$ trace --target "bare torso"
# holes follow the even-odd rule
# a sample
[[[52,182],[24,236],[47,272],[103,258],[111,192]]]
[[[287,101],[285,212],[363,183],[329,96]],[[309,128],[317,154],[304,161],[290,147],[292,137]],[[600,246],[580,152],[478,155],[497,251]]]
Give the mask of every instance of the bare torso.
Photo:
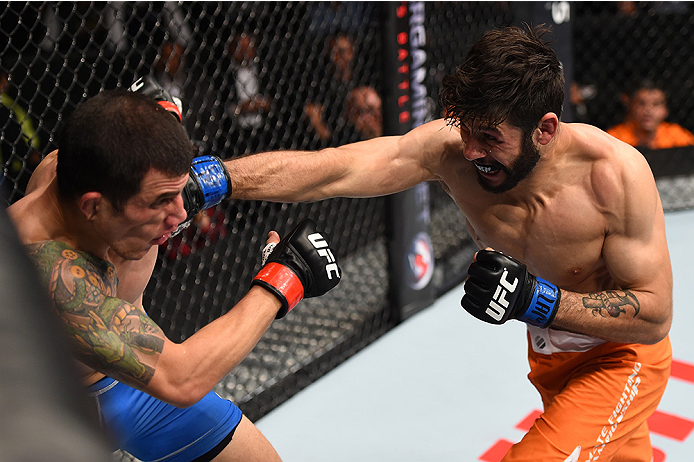
[[[560,153],[547,162],[540,162],[531,176],[509,192],[498,194],[485,192],[476,180],[476,168],[460,154],[448,154],[443,163],[440,176],[444,187],[465,215],[470,233],[480,248],[491,247],[524,262],[532,273],[551,281],[561,287],[578,292],[586,292],[617,288],[616,283],[609,275],[602,255],[606,237],[622,217],[615,216],[610,205],[618,202],[624,193],[618,180],[619,170],[624,163],[623,157],[634,154],[626,153],[609,137],[595,127],[573,124],[562,126],[558,140]]]
[[[22,199],[8,208],[8,212],[14,223],[22,223],[17,228],[20,238],[25,245],[46,241],[54,240],[63,242],[78,250],[77,246],[66,237],[66,232],[56,218],[56,189],[54,184],[56,160],[56,152],[51,152],[37,168],[27,188],[27,195]],[[110,252],[108,261],[114,265],[118,279],[117,292],[117,297],[129,302],[142,309],[142,295],[151,276],[156,262],[157,248],[153,247],[145,257],[139,260],[124,260]],[[78,372],[85,384],[89,385],[101,379],[104,375],[77,361]]]

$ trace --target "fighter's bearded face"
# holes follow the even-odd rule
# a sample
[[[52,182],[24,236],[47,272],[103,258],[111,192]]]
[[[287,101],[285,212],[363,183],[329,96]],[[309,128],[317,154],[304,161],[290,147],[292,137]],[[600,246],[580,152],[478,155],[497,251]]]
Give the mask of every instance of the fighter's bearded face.
[[[474,163],[477,169],[479,183],[485,191],[495,193],[502,193],[513,188],[530,174],[538,162],[540,157],[538,148],[534,144],[532,138],[532,132],[525,134],[521,129],[506,122],[493,127],[480,124],[460,123],[461,135],[464,145],[464,155],[466,159]]]

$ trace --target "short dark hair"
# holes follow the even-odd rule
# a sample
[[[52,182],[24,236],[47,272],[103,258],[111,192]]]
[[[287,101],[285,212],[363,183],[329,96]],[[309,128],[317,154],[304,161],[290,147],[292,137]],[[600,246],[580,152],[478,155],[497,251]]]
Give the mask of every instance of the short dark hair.
[[[636,95],[637,92],[641,90],[658,90],[663,92],[667,97],[667,93],[665,90],[665,86],[660,82],[650,78],[642,78],[640,79],[635,79],[629,82],[625,87],[625,94],[630,98]]]
[[[541,38],[550,30],[543,26],[530,27],[526,25],[524,29],[512,27],[486,32],[481,39],[473,45],[463,62],[456,68],[453,74],[444,77],[439,98],[446,119],[456,125],[463,121],[481,122],[491,126],[496,126],[505,121],[522,129],[526,135],[537,127],[542,117],[550,111],[561,117],[564,99],[564,78],[562,66],[548,42]]]
[[[62,198],[73,199],[89,191],[101,192],[111,202],[117,211],[121,211],[126,201],[139,192],[144,175],[152,168],[172,177],[184,175],[189,170],[194,153],[194,148],[182,125],[152,98],[144,95],[123,90],[104,91],[80,104],[65,121],[58,142],[57,182]]]

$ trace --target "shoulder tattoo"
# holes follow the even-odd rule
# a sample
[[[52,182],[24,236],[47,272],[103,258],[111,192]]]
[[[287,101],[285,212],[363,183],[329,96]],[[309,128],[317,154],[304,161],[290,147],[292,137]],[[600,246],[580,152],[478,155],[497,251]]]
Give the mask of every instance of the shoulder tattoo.
[[[635,295],[630,290],[618,291],[609,290],[590,294],[583,297],[583,306],[587,309],[591,309],[594,316],[608,317],[609,316],[615,318],[628,311],[633,311],[633,317],[637,316],[640,310],[640,303]]]
[[[151,380],[157,360],[163,348],[165,336],[163,332],[143,310],[123,300],[116,298],[117,280],[115,268],[112,264],[83,252],[76,251],[65,244],[53,240],[27,246],[29,255],[36,264],[41,281],[48,289],[53,308],[65,326],[79,359],[92,368],[118,379],[126,377],[145,386]]]

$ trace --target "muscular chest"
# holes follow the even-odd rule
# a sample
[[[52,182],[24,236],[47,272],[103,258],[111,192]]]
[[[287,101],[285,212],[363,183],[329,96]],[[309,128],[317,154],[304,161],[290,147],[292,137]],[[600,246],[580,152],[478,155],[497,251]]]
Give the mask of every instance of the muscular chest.
[[[509,204],[492,200],[475,202],[464,202],[460,205],[466,217],[470,233],[480,248],[492,247],[524,262],[533,273],[566,288],[590,287],[595,283],[594,279],[605,273],[602,252],[606,229],[605,219],[588,199],[568,191],[558,193],[550,198],[544,198],[529,202]]]

